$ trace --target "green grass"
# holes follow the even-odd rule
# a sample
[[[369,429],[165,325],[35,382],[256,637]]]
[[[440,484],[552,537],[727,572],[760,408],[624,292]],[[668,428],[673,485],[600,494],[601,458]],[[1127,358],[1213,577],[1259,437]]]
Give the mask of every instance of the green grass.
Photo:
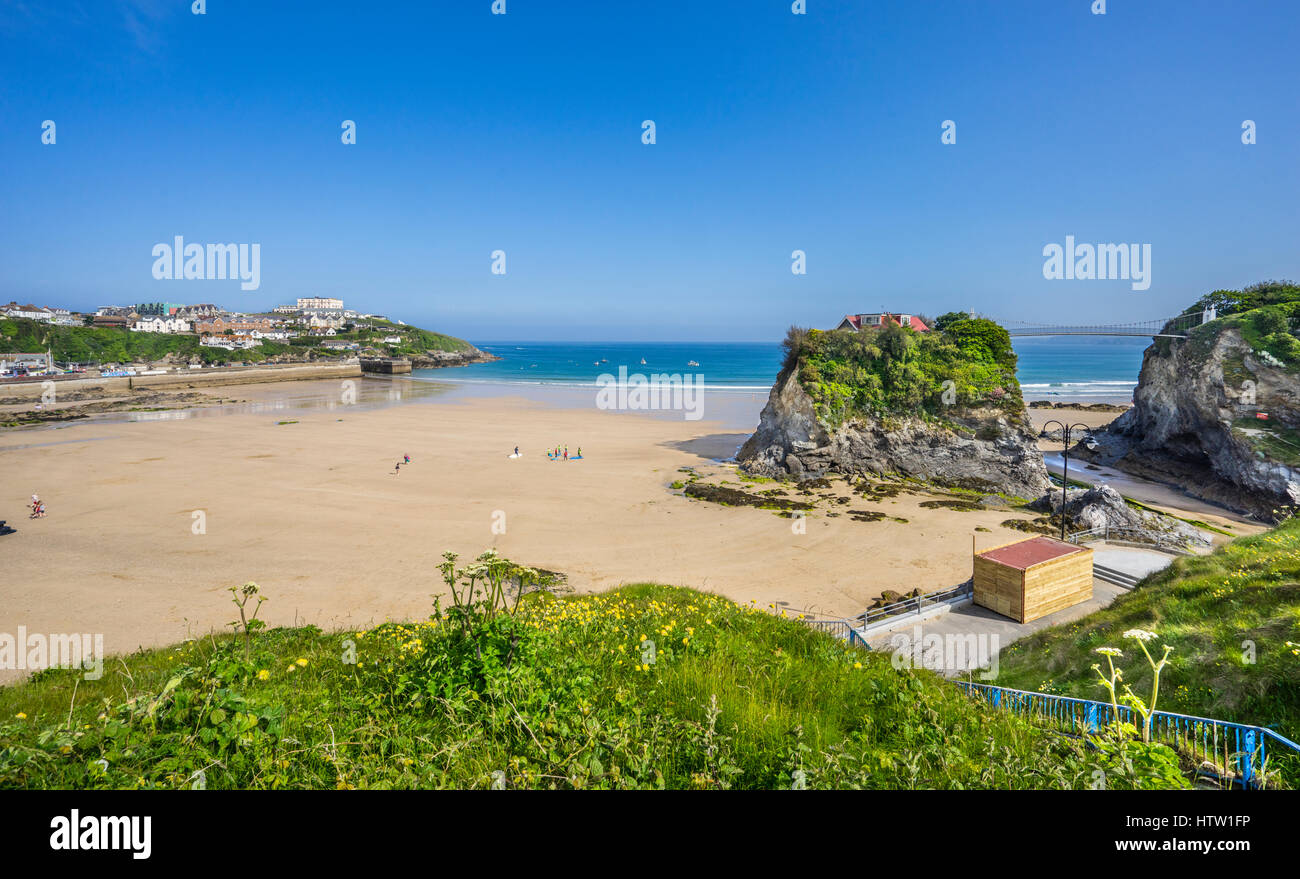
[[[979,704],[928,672],[894,669],[887,656],[855,649],[794,621],[687,589],[637,584],[597,596],[528,599],[517,614],[481,621],[472,640],[457,636],[448,622],[385,625],[365,633],[325,633],[311,627],[255,633],[248,661],[241,640],[220,636],[108,659],[102,679],[88,682],[69,670],[44,671],[28,682],[0,689],[0,788],[184,788],[201,778],[209,788],[484,788],[496,783],[525,788],[870,788],[957,787],[986,788],[1089,787],[1098,768],[1108,773],[1109,786],[1181,786],[1181,779],[1145,769],[1162,750],[1132,744],[1139,759],[1127,763]],[[656,642],[652,658],[642,638]]]
[[[1120,596],[1111,606],[1074,622],[1040,631],[1002,650],[997,685],[1096,699],[1106,698],[1090,666],[1105,659],[1092,652],[1098,647],[1111,646],[1125,650],[1124,678],[1139,695],[1149,693],[1151,673],[1135,642],[1121,638],[1124,631],[1137,628],[1156,632],[1174,651],[1161,679],[1159,709],[1269,727],[1300,742],[1300,645],[1300,624],[1300,521],[1291,520],[1271,532],[1234,541],[1209,556],[1180,558],[1169,568],[1148,578],[1131,593]],[[1300,781],[1300,766],[1293,766],[1289,778]]]

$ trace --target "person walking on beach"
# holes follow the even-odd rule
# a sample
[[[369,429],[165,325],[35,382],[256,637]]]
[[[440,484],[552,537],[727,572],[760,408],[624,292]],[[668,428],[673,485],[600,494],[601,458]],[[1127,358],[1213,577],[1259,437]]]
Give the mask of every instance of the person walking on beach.
[[[411,459],[409,455],[409,454],[405,454],[404,457],[404,463],[410,464]]]
[[[514,457],[518,458],[520,454],[519,451],[519,447],[516,445],[514,449]]]
[[[563,452],[563,460],[567,462],[568,458],[568,451],[567,446],[565,446]]]
[[[394,474],[392,475],[398,475],[400,472],[401,462],[398,462],[395,466]]]

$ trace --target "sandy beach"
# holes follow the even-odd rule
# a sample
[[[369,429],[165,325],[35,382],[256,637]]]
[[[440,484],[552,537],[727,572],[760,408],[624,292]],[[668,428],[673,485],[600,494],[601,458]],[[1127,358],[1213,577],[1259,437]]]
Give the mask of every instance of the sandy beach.
[[[0,483],[6,487],[0,514],[20,531],[2,538],[7,575],[0,585],[0,631],[103,633],[107,651],[123,652],[223,630],[236,613],[225,588],[254,579],[270,599],[262,613],[272,625],[311,623],[327,628],[369,625],[389,619],[423,618],[441,585],[436,568],[445,549],[472,556],[491,546],[518,562],[564,573],[575,590],[600,590],[628,582],[654,581],[712,590],[734,599],[842,615],[859,613],[881,590],[942,589],[969,577],[972,535],[988,544],[1015,536],[1000,526],[1006,511],[961,512],[920,507],[924,495],[869,501],[855,496],[853,509],[877,509],[892,517],[869,523],[812,512],[803,534],[772,510],[723,506],[687,498],[669,487],[687,466],[707,476],[736,479],[733,467],[716,463],[746,438],[732,423],[551,406],[514,396],[451,396],[444,402],[247,412],[211,417],[169,417],[133,422],[81,422],[57,429],[16,430],[0,434]],[[24,505],[34,491],[47,503],[48,517],[29,521]],[[544,449],[565,442],[583,461],[551,462]],[[235,398],[275,397],[276,385],[224,391]],[[280,385],[301,396],[311,382]],[[360,399],[388,393],[378,381]],[[393,472],[404,453],[413,463]],[[524,457],[508,458],[517,444]]]

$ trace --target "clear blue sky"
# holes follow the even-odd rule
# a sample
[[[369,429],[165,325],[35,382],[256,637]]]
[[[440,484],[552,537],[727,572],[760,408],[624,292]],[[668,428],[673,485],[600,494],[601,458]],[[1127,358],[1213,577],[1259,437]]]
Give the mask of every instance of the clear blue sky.
[[[1109,0],[1106,16],[1089,14],[1091,0],[807,1],[808,15],[791,15],[789,0],[659,0],[655,2],[507,0],[507,16],[492,16],[489,0],[370,2],[208,0],[206,16],[191,15],[190,0],[0,0],[0,298],[79,308],[140,301],[212,301],[244,311],[318,294],[472,339],[643,340],[771,340],[792,323],[828,327],[846,312],[886,308],[934,313],[968,307],[1012,319],[1149,318],[1174,313],[1205,290],[1300,274],[1300,68],[1300,5],[1293,1]],[[1125,281],[1044,281],[1042,248],[1071,234],[1080,241],[1151,243],[1152,287],[1135,293]],[[189,242],[259,242],[263,286],[244,293],[236,281],[154,281],[151,248],[180,234]],[[341,120],[357,121],[358,144],[340,144]],[[792,250],[807,251],[808,275],[790,273]],[[490,253],[506,250],[508,274],[490,274]],[[1258,144],[1241,145],[1242,120],[1258,123]],[[957,145],[941,145],[941,122],[957,122]],[[643,119],[657,122],[657,145],[641,144]],[[40,143],[44,119],[57,122],[57,145]]]

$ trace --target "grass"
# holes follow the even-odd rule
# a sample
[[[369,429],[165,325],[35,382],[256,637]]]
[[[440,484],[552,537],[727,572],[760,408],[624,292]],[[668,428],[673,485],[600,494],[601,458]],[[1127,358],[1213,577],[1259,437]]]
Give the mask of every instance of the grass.
[[[1162,676],[1160,709],[1273,728],[1293,741],[1300,741],[1300,521],[1290,520],[1271,532],[1236,540],[1208,556],[1179,558],[1172,566],[1144,580],[1133,592],[1121,596],[1111,606],[1072,623],[1042,630],[1002,650],[997,685],[1096,699],[1104,696],[1090,665],[1101,660],[1093,651],[1102,645],[1125,649],[1124,678],[1138,694],[1149,691],[1151,672],[1121,634],[1135,628],[1154,631],[1175,650]],[[1300,766],[1291,767],[1291,782],[1300,779]]]
[[[925,670],[895,669],[886,655],[865,652],[778,615],[687,589],[637,584],[599,595],[559,598],[543,593],[526,599],[516,614],[480,619],[472,636],[458,635],[449,615],[418,624],[388,624],[366,632],[326,633],[312,627],[255,632],[247,661],[242,638],[210,637],[108,660],[101,679],[87,682],[71,670],[47,670],[0,693],[0,788],[364,788],[792,788],[1086,788],[1100,768],[1112,787],[1182,787],[1182,779],[1149,768],[1152,759],[1124,760],[985,707]],[[1160,747],[1132,744],[1142,758],[1160,757]]]

